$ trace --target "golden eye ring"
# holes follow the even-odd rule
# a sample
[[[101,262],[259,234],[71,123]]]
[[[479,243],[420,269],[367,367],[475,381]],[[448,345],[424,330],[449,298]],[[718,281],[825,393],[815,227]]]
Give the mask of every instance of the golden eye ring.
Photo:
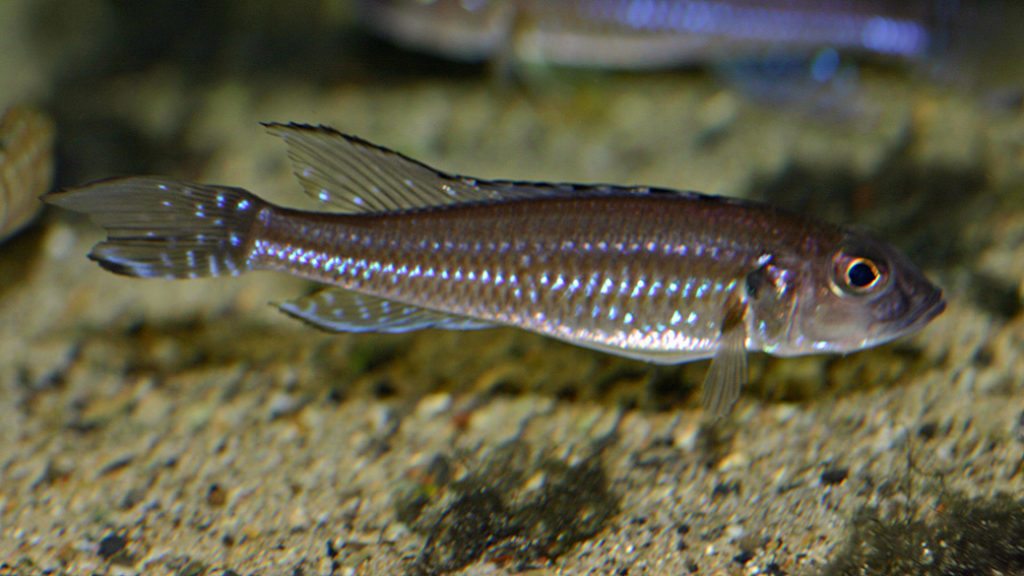
[[[855,293],[862,294],[870,291],[877,287],[883,280],[883,276],[877,265],[872,260],[865,258],[860,257],[852,258],[846,265],[843,274],[843,279],[846,286]]]

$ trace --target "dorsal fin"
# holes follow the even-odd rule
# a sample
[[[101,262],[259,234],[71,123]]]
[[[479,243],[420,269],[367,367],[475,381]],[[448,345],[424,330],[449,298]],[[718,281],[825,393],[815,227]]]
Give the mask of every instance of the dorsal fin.
[[[486,328],[493,325],[478,320],[431,311],[418,307],[333,287],[328,287],[308,296],[281,303],[278,308],[289,315],[305,321],[319,328],[334,332],[366,332],[399,333],[429,328],[460,330]]]
[[[296,124],[265,123],[268,132],[283,139],[287,145],[295,173],[308,195],[318,202],[343,213],[389,212],[454,204],[542,197],[625,194],[666,194],[711,200],[728,200],[697,193],[641,186],[630,187],[602,184],[581,184],[534,182],[507,180],[485,180],[445,173],[399,153],[327,127]]]
[[[280,137],[286,142],[296,175],[309,195],[318,201],[346,213],[397,211],[450,204],[494,200],[502,196],[498,191],[478,186],[475,180],[446,174],[401,154],[329,128],[294,124],[264,124],[270,133]]]

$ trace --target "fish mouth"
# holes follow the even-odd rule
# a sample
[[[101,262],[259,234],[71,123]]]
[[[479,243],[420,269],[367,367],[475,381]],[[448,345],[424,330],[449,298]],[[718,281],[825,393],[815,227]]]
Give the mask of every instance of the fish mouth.
[[[942,289],[934,288],[920,304],[914,314],[908,315],[900,329],[900,333],[908,333],[923,327],[944,311],[946,307],[946,303],[943,297]]]

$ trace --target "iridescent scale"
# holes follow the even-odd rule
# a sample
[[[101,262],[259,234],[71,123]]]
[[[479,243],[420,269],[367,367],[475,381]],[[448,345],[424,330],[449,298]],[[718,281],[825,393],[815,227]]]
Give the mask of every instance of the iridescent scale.
[[[784,238],[772,238],[772,231],[789,230],[802,222],[767,209],[756,215],[747,214],[748,207],[727,201],[659,193],[637,194],[604,189],[567,198],[561,196],[455,205],[383,215],[332,215],[301,213],[266,206],[260,215],[251,260],[254,267],[275,269],[390,300],[494,324],[516,326],[589,347],[614,350],[664,362],[710,355],[714,350],[727,300],[732,294],[745,299],[743,278],[764,263],[771,245]],[[739,236],[732,222],[738,218],[747,222]]]

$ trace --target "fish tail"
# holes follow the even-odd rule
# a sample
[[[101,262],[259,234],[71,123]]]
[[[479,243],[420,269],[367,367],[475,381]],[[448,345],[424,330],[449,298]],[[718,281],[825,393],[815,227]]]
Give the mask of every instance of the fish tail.
[[[41,197],[45,202],[88,215],[107,230],[107,239],[94,247],[89,256],[104,268],[117,274],[145,278],[190,278],[239,275],[251,269],[252,229],[260,210],[269,204],[240,188],[196,184],[167,179],[139,177],[101,181],[82,188],[50,193]]]

